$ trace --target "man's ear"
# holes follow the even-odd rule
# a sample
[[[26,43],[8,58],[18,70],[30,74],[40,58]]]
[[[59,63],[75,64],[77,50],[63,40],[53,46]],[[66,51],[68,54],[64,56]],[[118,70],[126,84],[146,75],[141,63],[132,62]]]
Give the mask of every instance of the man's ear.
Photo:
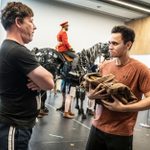
[[[21,18],[17,17],[16,16],[15,23],[18,28],[20,28],[23,22]]]
[[[129,41],[126,43],[126,45],[128,50],[130,50],[132,46],[133,42]]]

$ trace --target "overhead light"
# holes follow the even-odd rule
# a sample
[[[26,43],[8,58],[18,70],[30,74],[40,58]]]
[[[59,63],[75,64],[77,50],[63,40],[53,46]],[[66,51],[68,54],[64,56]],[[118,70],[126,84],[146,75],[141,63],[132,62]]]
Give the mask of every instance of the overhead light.
[[[131,4],[121,1],[117,0],[109,0],[109,1],[119,4],[133,8],[143,11],[150,13],[150,9],[148,9],[138,6]]]

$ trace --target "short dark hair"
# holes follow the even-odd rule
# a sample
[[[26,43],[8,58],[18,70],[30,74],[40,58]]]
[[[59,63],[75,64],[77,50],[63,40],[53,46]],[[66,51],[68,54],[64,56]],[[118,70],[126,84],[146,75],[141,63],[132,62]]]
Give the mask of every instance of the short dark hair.
[[[113,27],[113,29],[111,31],[111,33],[121,33],[122,34],[122,38],[123,38],[125,44],[129,41],[131,41],[133,43],[135,38],[135,34],[134,30],[131,29],[131,28],[124,26],[117,26]]]
[[[28,16],[33,17],[33,15],[34,15],[32,10],[26,5],[20,2],[11,2],[7,3],[7,4],[4,9],[1,10],[1,22],[5,30],[7,30],[10,26],[11,28],[11,25],[15,23],[15,19],[18,17],[22,23],[23,21],[23,19]]]

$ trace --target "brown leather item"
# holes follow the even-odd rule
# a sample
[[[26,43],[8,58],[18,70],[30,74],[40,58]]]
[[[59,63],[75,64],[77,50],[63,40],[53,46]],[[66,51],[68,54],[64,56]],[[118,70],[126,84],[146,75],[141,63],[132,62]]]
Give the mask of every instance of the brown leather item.
[[[89,73],[84,76],[85,82],[83,84],[86,89],[89,89],[89,84],[93,85],[92,86],[92,89],[96,88],[100,83],[105,83],[103,82],[107,83],[107,82],[111,83],[115,82],[114,77],[115,79],[115,76],[111,74],[104,76],[102,76],[98,73]]]
[[[104,76],[102,76],[98,73],[89,73],[84,76],[85,81],[86,89],[89,89],[89,83],[90,85],[91,83],[93,91],[98,85],[99,87],[98,91],[103,91],[103,94],[108,94],[107,98],[103,100],[105,100],[111,102],[113,102],[113,100],[112,96],[116,97],[119,100],[124,104],[132,103],[138,101],[138,100],[134,94],[132,92],[129,87],[121,83],[118,83],[116,79],[115,81],[115,76],[111,74]]]
[[[96,86],[100,83],[106,82],[104,83],[108,82],[112,82],[113,81],[114,83],[115,79],[114,81],[115,76],[111,74],[104,76],[102,76],[98,73],[89,73],[85,75],[84,78],[86,81],[87,82],[92,84]]]

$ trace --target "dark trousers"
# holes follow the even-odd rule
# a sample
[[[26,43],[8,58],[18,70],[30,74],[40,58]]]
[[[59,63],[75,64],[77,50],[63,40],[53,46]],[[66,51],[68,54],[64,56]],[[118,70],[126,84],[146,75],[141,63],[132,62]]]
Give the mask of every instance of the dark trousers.
[[[72,58],[73,58],[77,57],[75,53],[69,50],[62,53],[64,53],[65,54]]]
[[[32,131],[32,129],[19,129],[13,126],[5,125],[7,124],[0,123],[0,150],[28,150],[28,144],[31,137]]]
[[[86,150],[132,150],[132,146],[133,136],[124,136],[114,135],[103,132],[99,130],[93,126],[92,125],[90,132],[86,147]]]

